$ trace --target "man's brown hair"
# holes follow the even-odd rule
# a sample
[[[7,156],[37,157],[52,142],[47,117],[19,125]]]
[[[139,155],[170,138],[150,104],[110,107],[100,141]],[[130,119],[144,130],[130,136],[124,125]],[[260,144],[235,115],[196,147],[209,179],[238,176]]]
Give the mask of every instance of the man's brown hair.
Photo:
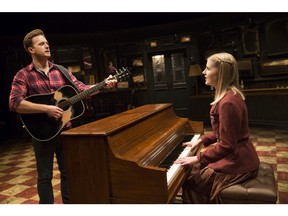
[[[25,51],[30,55],[29,51],[28,50],[29,47],[32,47],[32,39],[37,36],[39,35],[43,35],[46,39],[46,37],[42,30],[38,29],[35,29],[31,31],[24,37],[23,44]]]

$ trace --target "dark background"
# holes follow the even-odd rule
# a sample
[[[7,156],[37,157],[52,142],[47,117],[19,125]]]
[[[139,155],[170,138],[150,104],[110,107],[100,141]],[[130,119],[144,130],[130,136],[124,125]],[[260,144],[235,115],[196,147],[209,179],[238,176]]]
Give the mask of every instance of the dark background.
[[[8,13],[0,13],[0,20],[2,20],[0,31],[1,35],[5,35],[24,34],[35,28],[40,28],[51,33],[74,33],[97,32],[131,28],[148,26],[193,19],[211,15],[212,13],[191,13],[167,12],[153,13],[143,12],[139,13],[133,12],[102,12],[104,13],[96,12],[56,12],[58,13],[50,12],[41,13],[37,12],[33,13],[29,12]]]

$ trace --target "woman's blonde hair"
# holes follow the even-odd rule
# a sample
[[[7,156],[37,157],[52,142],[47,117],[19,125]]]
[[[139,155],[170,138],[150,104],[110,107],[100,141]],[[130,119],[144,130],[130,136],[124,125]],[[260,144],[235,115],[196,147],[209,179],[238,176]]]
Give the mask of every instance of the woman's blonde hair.
[[[231,54],[227,53],[217,53],[212,55],[206,60],[210,60],[218,70],[218,81],[216,89],[215,87],[215,92],[214,101],[210,104],[212,105],[217,103],[224,97],[227,92],[227,91],[231,89],[234,93],[234,94],[239,93],[244,101],[245,97],[239,87],[239,75],[237,62],[233,56]]]

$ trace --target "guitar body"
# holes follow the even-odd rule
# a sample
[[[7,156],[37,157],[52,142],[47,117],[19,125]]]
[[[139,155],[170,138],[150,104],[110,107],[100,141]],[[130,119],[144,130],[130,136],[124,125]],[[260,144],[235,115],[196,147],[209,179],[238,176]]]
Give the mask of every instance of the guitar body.
[[[81,116],[85,112],[85,107],[82,99],[86,98],[90,95],[101,90],[105,89],[106,84],[105,80],[91,87],[85,91],[79,93],[71,86],[66,85],[60,88],[53,93],[49,94],[38,94],[29,96],[25,100],[29,101],[33,103],[51,105],[57,106],[63,109],[63,113],[62,118],[58,119],[53,118],[49,117],[46,113],[24,114],[19,114],[22,122],[24,126],[30,135],[35,139],[41,141],[47,141],[55,137],[62,129],[68,122]],[[130,73],[128,69],[123,68],[120,74],[117,70],[117,74],[113,76],[109,79],[115,79],[119,81],[125,78],[130,77]]]
[[[20,114],[21,121],[28,132],[34,139],[41,141],[47,141],[55,137],[62,129],[66,124],[68,122],[79,117],[84,113],[85,109],[84,103],[80,100],[72,105],[69,104],[63,107],[59,105],[67,100],[72,97],[79,93],[72,87],[67,85],[60,88],[53,93],[49,94],[45,94],[33,95],[26,98],[26,100],[34,103],[52,105],[59,106],[64,110],[62,118],[57,120],[54,118],[49,117],[46,113],[24,114]]]

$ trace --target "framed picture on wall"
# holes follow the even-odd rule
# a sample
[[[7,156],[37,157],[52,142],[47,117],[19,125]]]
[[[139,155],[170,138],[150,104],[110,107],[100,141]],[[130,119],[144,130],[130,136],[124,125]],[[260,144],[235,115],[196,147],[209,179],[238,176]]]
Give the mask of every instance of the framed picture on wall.
[[[259,53],[260,53],[259,39],[259,35],[258,28],[256,27],[252,28],[243,28],[242,33],[242,41],[243,51],[244,55],[256,55]]]
[[[261,69],[260,73],[262,77],[263,76],[279,75],[288,74],[288,58],[284,58],[286,59],[269,60],[261,61],[260,65]]]
[[[270,56],[279,56],[288,53],[288,39],[287,41],[288,35],[288,18],[284,18],[282,19],[274,20],[270,22],[268,22],[265,26],[265,43],[267,51],[267,55]]]

